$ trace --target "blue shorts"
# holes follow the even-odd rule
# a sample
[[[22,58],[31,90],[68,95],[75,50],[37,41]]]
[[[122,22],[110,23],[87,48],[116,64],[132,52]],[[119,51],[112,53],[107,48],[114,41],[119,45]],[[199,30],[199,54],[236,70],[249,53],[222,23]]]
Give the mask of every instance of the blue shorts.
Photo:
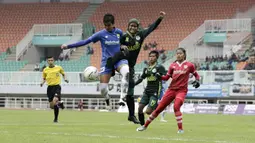
[[[112,70],[111,68],[107,68],[106,65],[107,64],[102,64],[100,70],[100,75],[109,74],[113,71]],[[119,67],[124,64],[128,65],[128,61],[126,59],[122,59],[124,60],[121,60],[114,65],[115,70]]]

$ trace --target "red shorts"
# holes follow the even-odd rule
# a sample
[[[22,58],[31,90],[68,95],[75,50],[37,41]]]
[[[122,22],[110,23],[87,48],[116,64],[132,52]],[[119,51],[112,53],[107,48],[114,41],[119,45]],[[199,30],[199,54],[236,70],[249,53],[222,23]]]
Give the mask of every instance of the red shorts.
[[[165,93],[162,99],[162,101],[169,102],[169,104],[175,99],[179,99],[183,101],[183,103],[185,99],[188,91],[187,89],[169,89],[168,87],[168,89]]]

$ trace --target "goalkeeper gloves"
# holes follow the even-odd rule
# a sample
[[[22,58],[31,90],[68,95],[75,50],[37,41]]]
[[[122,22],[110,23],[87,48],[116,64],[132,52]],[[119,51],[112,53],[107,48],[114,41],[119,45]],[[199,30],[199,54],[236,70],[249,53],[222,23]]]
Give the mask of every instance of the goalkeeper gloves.
[[[196,81],[192,82],[193,87],[197,88],[201,85],[200,84],[198,80],[194,80]]]

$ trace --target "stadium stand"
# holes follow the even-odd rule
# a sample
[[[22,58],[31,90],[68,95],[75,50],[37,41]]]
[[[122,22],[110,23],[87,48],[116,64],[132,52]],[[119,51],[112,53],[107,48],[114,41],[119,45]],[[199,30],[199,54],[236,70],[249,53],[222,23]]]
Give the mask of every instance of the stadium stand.
[[[113,13],[116,17],[116,27],[120,28],[124,31],[127,27],[127,23],[130,18],[136,17],[141,21],[141,25],[144,29],[157,18],[160,9],[168,14],[157,30],[150,35],[144,43],[150,43],[156,41],[158,44],[157,49],[165,48],[167,58],[174,56],[173,49],[177,48],[177,44],[206,20],[209,19],[221,19],[230,18],[235,14],[237,10],[240,12],[245,11],[255,3],[253,0],[236,0],[230,1],[208,0],[206,2],[201,0],[161,0],[160,2],[156,1],[140,1],[118,2],[105,2],[97,9],[95,14],[88,20],[96,26],[97,31],[103,28],[102,19],[103,14],[107,13]],[[89,4],[87,3],[46,3],[42,4],[0,4],[0,18],[5,20],[0,22],[0,31],[4,36],[0,36],[0,51],[4,52],[9,47],[15,46],[32,26],[32,25],[37,23],[41,24],[46,23],[48,24],[53,23],[69,23],[74,21],[79,15]],[[93,45],[94,53],[91,57],[91,64],[99,68],[100,64],[101,52],[100,44],[98,43]],[[142,50],[138,60],[137,70],[141,70],[144,65],[143,61],[146,60],[149,50]],[[91,30],[92,25],[88,24],[84,26],[84,32],[87,32],[86,37],[92,34],[90,28]],[[69,63],[64,64],[64,67],[68,67]],[[145,12],[140,12],[141,8]],[[12,11],[12,9],[16,9],[16,11]],[[45,63],[41,63],[42,66]]]
[[[12,47],[16,45],[26,34],[32,27],[35,24],[47,24],[66,23],[70,23],[74,21],[79,15],[90,3],[30,3],[28,4],[0,4],[0,18],[2,19],[0,22],[0,34],[1,32],[0,41],[0,52],[4,52],[6,51],[8,47]],[[19,70],[25,65],[18,62],[16,67],[15,61],[10,61],[6,64],[3,60],[6,58],[6,54],[4,57],[4,53],[2,53],[1,59],[1,63],[8,67],[10,64],[8,63],[14,63],[16,68],[9,67],[13,70]],[[26,63],[25,61],[21,63]]]
[[[33,4],[0,4],[0,14],[1,12],[0,18],[5,20],[1,20],[0,25],[0,31],[1,35],[5,35],[0,37],[0,50],[5,51],[9,47],[15,46],[25,35],[34,24],[47,24],[66,23],[70,23],[74,21],[79,15],[88,5],[88,3],[40,3],[36,4],[32,3]]]
[[[142,27],[146,27],[156,19],[160,10],[164,11],[167,13],[166,17],[157,30],[150,35],[145,42],[146,43],[157,41],[158,45],[158,48],[163,48],[167,50],[171,50],[177,47],[178,43],[194,30],[206,20],[209,19],[222,19],[231,18],[235,14],[237,9],[240,11],[246,11],[251,5],[255,4],[254,0],[237,0],[229,1],[209,0],[205,1],[199,0],[161,0],[160,2],[156,1],[152,1],[148,2],[144,1],[120,2],[106,2],[101,5],[97,10],[95,14],[89,20],[96,25],[97,29],[103,29],[102,18],[103,14],[108,12],[113,13],[116,17],[116,26],[122,29],[126,29],[128,20],[135,17],[139,19],[142,25]],[[92,65],[97,65],[98,68],[101,55],[101,50],[98,43],[93,47],[95,47],[95,56],[92,56]],[[148,51],[142,50],[140,55],[138,59],[138,63],[140,63],[147,58]]]

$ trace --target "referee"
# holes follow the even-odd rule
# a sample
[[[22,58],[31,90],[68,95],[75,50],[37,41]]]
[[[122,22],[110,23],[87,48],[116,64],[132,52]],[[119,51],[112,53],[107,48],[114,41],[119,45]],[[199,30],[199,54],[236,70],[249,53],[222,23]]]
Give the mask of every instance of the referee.
[[[50,104],[50,108],[53,109],[54,109],[54,122],[57,123],[58,121],[59,108],[65,109],[64,108],[63,101],[61,101],[61,85],[60,87],[61,79],[60,75],[61,73],[66,83],[68,83],[68,81],[66,78],[63,68],[54,64],[54,58],[52,57],[48,57],[47,60],[48,65],[43,71],[43,80],[41,84],[39,85],[42,87],[46,81],[48,85],[47,90],[47,92],[48,100]]]

